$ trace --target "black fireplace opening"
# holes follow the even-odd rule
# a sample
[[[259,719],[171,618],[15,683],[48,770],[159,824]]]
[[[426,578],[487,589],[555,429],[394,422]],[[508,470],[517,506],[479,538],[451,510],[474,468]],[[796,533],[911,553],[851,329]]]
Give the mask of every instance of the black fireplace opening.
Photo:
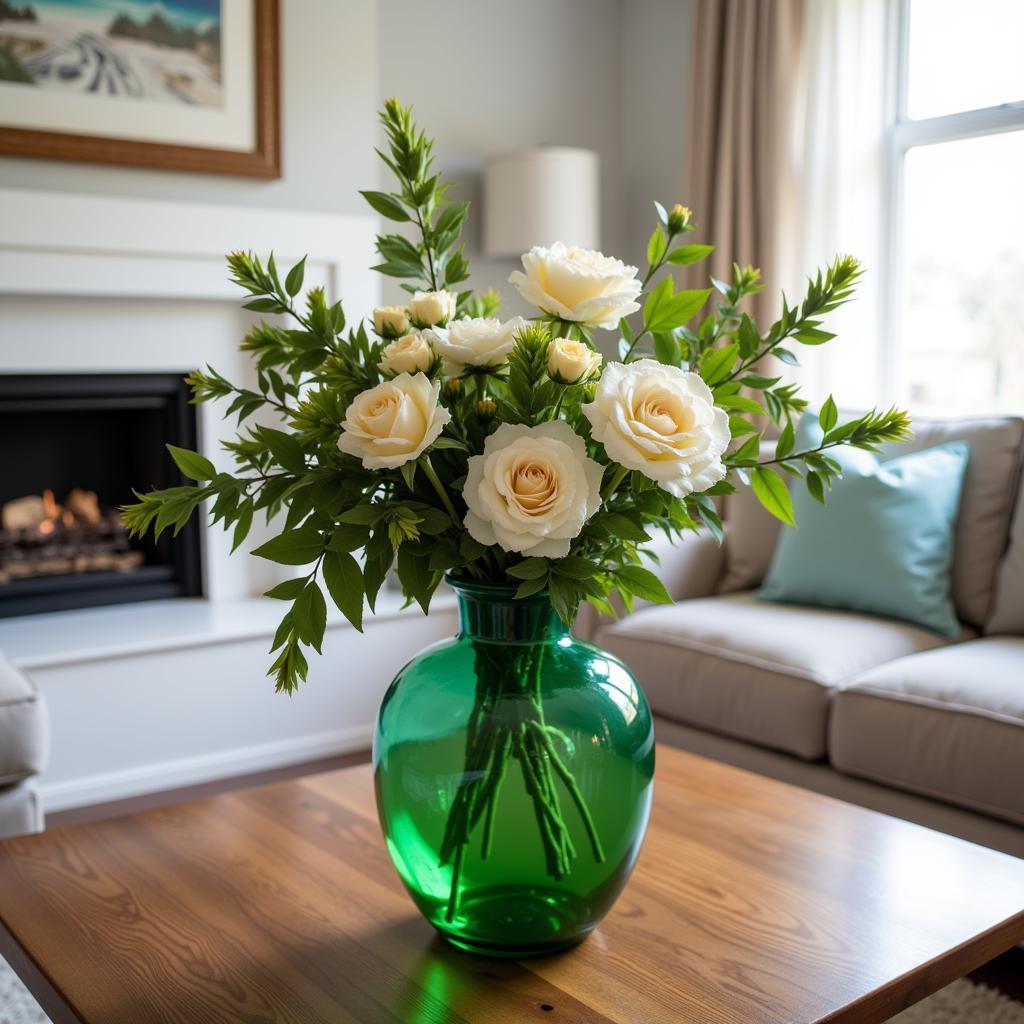
[[[196,449],[196,415],[181,373],[91,373],[85,374],[0,375],[0,617],[202,594],[199,526],[195,516],[175,538],[165,531],[160,540],[129,538],[117,512],[118,506],[134,500],[133,492],[186,484],[168,453],[165,444]]]

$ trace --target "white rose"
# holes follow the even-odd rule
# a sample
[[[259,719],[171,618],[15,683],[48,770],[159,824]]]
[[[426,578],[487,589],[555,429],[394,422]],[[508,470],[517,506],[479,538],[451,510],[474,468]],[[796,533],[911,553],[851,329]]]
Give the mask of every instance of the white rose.
[[[483,455],[470,457],[463,495],[469,510],[464,521],[470,535],[484,545],[494,545],[529,556],[560,558],[568,554],[571,542],[581,531],[586,521],[600,508],[601,465],[586,456],[585,443],[564,421],[550,421],[534,427],[504,423],[485,441]]]
[[[359,394],[347,408],[338,445],[340,450],[360,458],[365,469],[391,469],[417,458],[439,435],[450,419],[450,413],[438,404],[440,385],[421,373],[413,375],[403,373],[393,379]]]
[[[382,359],[377,365],[383,372],[392,374],[426,372],[434,362],[434,353],[428,340],[418,332],[413,332],[390,342],[382,349]]]
[[[417,291],[408,303],[409,317],[415,325],[422,328],[446,324],[451,317],[455,314],[457,302],[457,294],[446,291],[435,291],[427,292]]]
[[[576,384],[589,378],[598,370],[602,362],[602,356],[584,343],[575,339],[557,338],[550,343],[548,351],[548,372],[553,379],[566,384]]]
[[[620,319],[640,309],[636,300],[642,289],[636,268],[592,250],[569,248],[559,242],[549,248],[535,247],[521,258],[525,272],[515,271],[509,277],[524,299],[544,312],[565,321],[573,321],[607,329],[617,328]]]
[[[721,458],[731,439],[726,411],[714,406],[712,392],[697,374],[646,359],[628,364],[610,363],[605,369],[596,389],[594,401],[580,407],[592,425],[592,437],[604,444],[608,457],[625,468],[639,471],[679,498],[708,489],[726,475]]]
[[[379,336],[387,338],[396,338],[406,333],[409,328],[408,312],[406,307],[397,305],[378,307],[373,310],[373,319],[375,331]]]
[[[462,373],[466,367],[491,367],[503,364],[514,346],[516,335],[527,323],[522,317],[516,317],[503,323],[499,319],[476,318],[465,318],[451,321],[446,328],[438,327],[429,332],[436,352],[444,359],[443,372],[449,376],[456,376]]]

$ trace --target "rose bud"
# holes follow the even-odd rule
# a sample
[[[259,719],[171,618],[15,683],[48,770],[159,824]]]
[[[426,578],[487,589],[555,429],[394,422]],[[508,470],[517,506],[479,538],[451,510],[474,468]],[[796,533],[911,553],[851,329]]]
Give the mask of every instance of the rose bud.
[[[416,331],[390,342],[382,351],[382,358],[378,365],[382,372],[391,374],[427,372],[434,363],[434,353],[427,339]]]
[[[689,208],[677,203],[668,214],[668,229],[674,233],[679,233],[689,226],[692,215],[692,211]]]
[[[404,306],[392,305],[375,308],[373,312],[374,331],[383,338],[398,338],[405,334],[409,328],[408,310]]]
[[[550,344],[548,350],[548,372],[552,379],[559,383],[568,385],[580,383],[586,380],[598,371],[602,363],[602,356],[581,341],[563,338],[555,338]]]
[[[416,292],[408,304],[410,318],[415,326],[423,328],[435,326],[443,326],[454,316],[457,302],[457,294],[446,291],[434,291],[430,292]]]

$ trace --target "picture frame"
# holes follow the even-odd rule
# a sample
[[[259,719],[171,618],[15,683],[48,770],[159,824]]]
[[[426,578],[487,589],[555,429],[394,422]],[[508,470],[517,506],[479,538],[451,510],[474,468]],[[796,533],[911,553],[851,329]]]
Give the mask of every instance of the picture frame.
[[[50,0],[0,0],[0,8],[31,11],[37,24],[0,19],[0,154],[5,155],[273,179],[281,176],[280,83],[280,17],[278,0],[178,0],[160,5],[140,0],[123,0],[129,35],[111,25],[105,34],[84,30],[78,35],[55,19],[48,39],[46,17]],[[156,43],[142,34],[166,11],[197,19],[197,8],[207,8],[217,15],[189,25],[193,50]],[[5,77],[2,58],[19,49],[29,55],[17,70],[21,82]],[[108,12],[111,4],[76,0],[83,17]],[[207,33],[216,42],[202,51],[193,40]],[[40,68],[37,82],[26,82],[24,69]],[[52,4],[62,17],[70,3]],[[185,31],[174,26],[163,32]],[[40,81],[50,88],[33,88]]]

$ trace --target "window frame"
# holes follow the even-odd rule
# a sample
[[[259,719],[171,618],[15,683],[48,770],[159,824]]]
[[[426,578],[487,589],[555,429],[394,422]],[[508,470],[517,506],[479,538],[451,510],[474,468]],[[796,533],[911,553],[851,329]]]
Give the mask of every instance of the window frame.
[[[887,111],[883,165],[884,187],[880,236],[883,240],[881,297],[882,311],[882,334],[878,363],[877,391],[884,403],[906,402],[903,363],[902,287],[905,157],[912,148],[1010,132],[1024,130],[1024,99],[995,106],[919,119],[909,119],[907,112],[909,62],[910,0],[887,0],[887,61],[885,90]]]

